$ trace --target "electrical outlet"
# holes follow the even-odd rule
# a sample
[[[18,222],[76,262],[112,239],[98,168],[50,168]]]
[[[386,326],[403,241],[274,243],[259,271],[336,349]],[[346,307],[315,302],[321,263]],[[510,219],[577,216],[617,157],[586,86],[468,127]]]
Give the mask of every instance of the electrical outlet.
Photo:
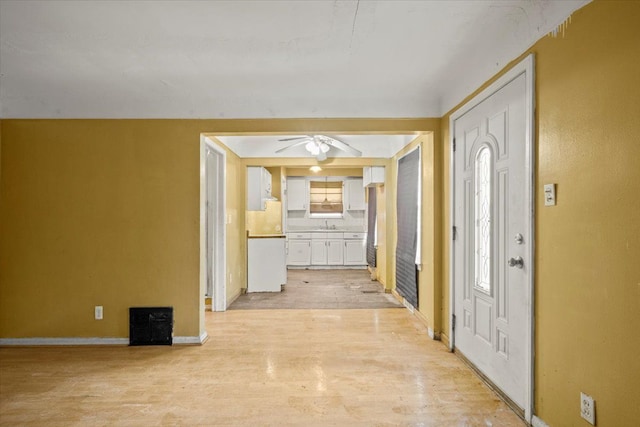
[[[595,402],[592,397],[581,392],[580,394],[581,410],[581,417],[590,423],[590,424],[595,425]]]
[[[96,320],[102,320],[103,318],[103,306],[95,306],[94,311],[94,315]]]

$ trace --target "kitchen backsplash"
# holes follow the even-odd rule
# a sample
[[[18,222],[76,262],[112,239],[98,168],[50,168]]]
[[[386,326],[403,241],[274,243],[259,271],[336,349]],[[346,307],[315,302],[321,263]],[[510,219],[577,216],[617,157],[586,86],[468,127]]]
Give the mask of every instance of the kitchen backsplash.
[[[360,231],[364,231],[365,227],[366,219],[364,211],[347,211],[341,219],[330,219],[308,218],[305,217],[305,212],[301,211],[288,211],[287,222],[287,230],[298,230],[323,228],[327,225],[332,228],[334,227],[339,230]]]
[[[282,201],[267,201],[265,211],[246,211],[246,227],[250,235],[273,234],[282,234]]]

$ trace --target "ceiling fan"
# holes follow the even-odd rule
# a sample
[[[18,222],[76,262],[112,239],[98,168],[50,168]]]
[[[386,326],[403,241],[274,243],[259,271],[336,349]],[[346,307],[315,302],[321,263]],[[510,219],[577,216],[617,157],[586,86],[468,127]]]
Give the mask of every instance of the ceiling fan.
[[[323,161],[327,159],[327,152],[333,147],[357,157],[362,156],[362,152],[335,138],[324,135],[307,135],[305,136],[280,139],[279,141],[299,141],[276,151],[278,153],[291,148],[304,145],[306,150],[311,154],[316,157],[318,161]]]

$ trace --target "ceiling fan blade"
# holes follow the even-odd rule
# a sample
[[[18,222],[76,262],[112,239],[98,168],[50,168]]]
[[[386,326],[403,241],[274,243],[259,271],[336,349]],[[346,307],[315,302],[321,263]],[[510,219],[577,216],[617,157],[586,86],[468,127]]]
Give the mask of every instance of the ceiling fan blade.
[[[326,139],[324,142],[332,146],[348,153],[356,157],[362,157],[362,152],[339,140],[331,137],[326,137]]]
[[[304,136],[302,137],[295,137],[279,139],[278,141],[290,141],[302,139],[309,139],[312,137],[308,136]]]
[[[309,138],[302,138],[302,140],[275,151],[275,153],[279,153],[283,151],[287,150],[291,148],[307,144],[309,142]],[[297,138],[295,139],[299,139],[301,138]],[[285,140],[281,140],[279,141],[283,141]]]

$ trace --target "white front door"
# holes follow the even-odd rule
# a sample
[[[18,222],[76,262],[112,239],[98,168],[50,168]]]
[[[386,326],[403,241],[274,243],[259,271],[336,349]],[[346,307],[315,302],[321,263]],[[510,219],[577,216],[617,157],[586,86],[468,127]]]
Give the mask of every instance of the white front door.
[[[529,409],[530,403],[531,344],[531,245],[532,237],[531,216],[530,143],[531,109],[528,85],[532,76],[523,71],[506,76],[503,82],[496,85],[491,93],[485,93],[453,117],[452,133],[455,139],[454,163],[453,260],[454,305],[455,321],[454,337],[455,349],[460,352],[521,409]]]

